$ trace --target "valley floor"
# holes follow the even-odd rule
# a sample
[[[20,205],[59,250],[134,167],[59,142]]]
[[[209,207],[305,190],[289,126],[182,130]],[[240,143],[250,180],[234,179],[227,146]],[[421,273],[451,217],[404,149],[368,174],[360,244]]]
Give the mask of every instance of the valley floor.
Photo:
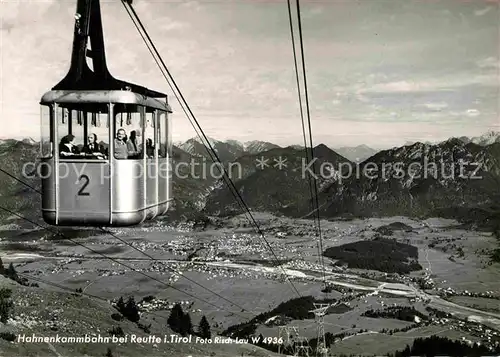
[[[325,258],[325,272],[318,260],[318,241],[314,237],[313,221],[282,218],[256,212],[256,218],[265,235],[267,242],[255,234],[243,216],[224,220],[220,227],[196,231],[187,226],[172,227],[160,222],[137,228],[111,230],[113,234],[126,241],[128,246],[110,235],[76,239],[94,252],[68,241],[42,240],[40,231],[4,231],[0,241],[4,265],[13,262],[17,272],[38,279],[39,287],[23,287],[5,278],[0,281],[1,286],[8,285],[14,292],[14,310],[10,320],[0,329],[18,334],[36,334],[42,336],[100,334],[108,336],[109,329],[120,325],[126,334],[165,336],[173,332],[166,326],[171,306],[180,301],[196,326],[205,314],[215,335],[231,326],[244,322],[294,297],[311,295],[318,298],[342,299],[348,308],[325,316],[325,331],[340,336],[330,349],[331,354],[385,354],[402,349],[416,338],[436,335],[494,346],[500,339],[499,283],[500,271],[498,264],[489,263],[489,251],[497,244],[490,234],[461,229],[456,222],[440,219],[417,221],[402,217],[362,220],[322,222],[323,249],[373,238],[380,235],[380,227],[394,224],[412,229],[394,229],[384,237],[418,247],[418,262],[424,269],[407,274],[389,274],[373,270],[355,269],[335,265],[333,260]],[[119,356],[149,355],[210,356],[271,356],[276,354],[250,344],[126,344],[35,344],[10,342],[0,339],[0,352],[10,356],[74,356],[86,354],[104,356],[108,346]],[[142,306],[141,324],[151,324],[150,333],[146,333],[131,322],[116,322],[109,317],[115,310],[107,300],[133,296],[137,302],[149,295],[155,296],[156,304]],[[375,318],[363,316],[367,310],[382,310],[392,306],[412,307],[424,314],[434,311],[452,314],[447,317],[436,316],[425,321],[403,321],[392,318]],[[296,326],[300,337],[308,339],[316,337],[316,323],[311,319],[288,321],[287,326]],[[268,337],[279,337],[280,329],[272,324],[261,324],[255,333]],[[334,289],[327,294],[321,292],[325,280]],[[76,288],[93,297],[73,295]],[[284,279],[284,271],[290,277],[293,287]],[[55,283],[58,287],[40,281]],[[114,259],[107,259],[97,253]]]

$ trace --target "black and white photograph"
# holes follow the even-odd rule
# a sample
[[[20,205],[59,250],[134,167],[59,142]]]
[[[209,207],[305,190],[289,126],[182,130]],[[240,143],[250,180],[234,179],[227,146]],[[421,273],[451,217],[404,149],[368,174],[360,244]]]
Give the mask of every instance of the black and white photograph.
[[[500,0],[0,0],[0,357],[203,357],[500,356]]]

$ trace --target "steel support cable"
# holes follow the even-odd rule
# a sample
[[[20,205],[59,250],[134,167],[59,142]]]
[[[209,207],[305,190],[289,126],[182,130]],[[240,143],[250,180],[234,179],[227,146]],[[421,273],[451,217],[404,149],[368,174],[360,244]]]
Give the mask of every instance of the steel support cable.
[[[224,171],[223,177],[225,182],[229,187],[231,192],[235,198],[240,207],[245,213],[246,218],[257,227],[258,231],[272,253],[275,261],[279,266],[279,260],[263,234],[254,218],[234,184],[231,180],[224,168],[214,149],[212,148],[201,127],[190,110],[188,105],[183,96],[182,99],[193,117],[193,119],[191,119],[182,105],[181,99],[178,97],[182,95],[168,69],[164,63],[141,22],[138,16],[130,5],[131,11],[125,6],[126,1],[123,2],[128,14],[156,62],[159,66],[158,60],[156,58],[157,56],[165,68],[159,67],[159,68],[183,109],[191,124],[202,141],[204,146],[213,162],[218,162]],[[290,280],[284,269],[281,267],[282,270],[287,279],[300,298],[301,295]],[[204,138],[210,148],[209,149],[198,132],[195,125],[193,123],[194,119]],[[174,84],[179,94],[173,89],[169,79],[164,71],[166,71],[171,80]],[[142,32],[144,32],[152,46],[156,55],[152,51]],[[136,20],[139,23],[140,27],[136,24]],[[248,214],[250,215],[251,219],[248,219]]]
[[[66,236],[63,233],[49,229],[49,227],[45,227],[36,222],[25,217],[20,214],[13,211],[2,206],[0,206],[0,210],[1,209],[15,216],[43,229],[58,235],[71,242],[76,245],[80,246],[90,251],[114,262],[144,276],[165,286],[173,289],[193,298],[220,309],[220,306],[201,298],[177,288],[158,279],[141,271],[134,268],[122,262],[115,258],[113,258],[95,250],[81,243],[77,242],[73,239]],[[237,313],[222,309],[223,310],[234,314],[244,318],[248,318]],[[242,308],[241,307],[233,303],[236,307]]]
[[[158,59],[136,21],[130,9],[125,6],[125,9],[145,44],[166,81],[169,86],[182,109],[187,118],[194,130],[198,138],[200,139],[210,158],[215,164],[216,160],[209,149],[204,142],[203,138],[195,124],[193,122],[185,108],[183,103],[174,89],[168,77],[165,73]],[[225,176],[223,175],[224,182],[228,185],[233,196],[236,200],[239,205],[241,210],[244,211],[246,218],[250,221],[244,208],[239,201],[234,191],[227,181]],[[175,196],[173,200],[176,200]]]
[[[223,171],[223,176],[227,178],[230,187],[232,187],[245,209],[251,217],[251,223],[253,223],[257,231],[264,240],[269,249],[272,253],[278,264],[279,260],[257,223],[250,210],[244,201],[241,195],[228,175],[219,158],[202,129],[184,97],[160,55],[148,33],[131,4],[123,0],[122,3],[125,8],[129,7],[138,24],[139,24],[140,28],[145,35],[168,76],[183,102],[184,102],[186,108],[202,135],[208,145],[207,145],[214,154],[217,161],[220,165]],[[282,266],[280,264],[280,267],[286,277],[286,279],[290,284],[299,297],[301,297],[301,295]],[[176,96],[178,100],[180,99]]]
[[[296,0],[297,12],[298,26],[299,36],[299,40],[301,52],[302,68],[303,73],[305,96],[307,117],[309,134],[309,138],[311,150],[311,157],[315,158],[314,157],[314,152],[312,136],[312,131],[310,113],[309,98],[308,94],[307,81],[307,74],[305,62],[305,58],[303,40],[303,35],[301,17],[300,4],[300,0]],[[322,262],[324,282],[326,288],[326,275],[323,254],[323,248],[321,228],[319,209],[319,204],[317,183],[316,176],[316,166],[313,162],[312,169],[313,167],[314,183],[313,187],[314,189],[314,200],[316,207],[316,211],[315,211],[318,227],[319,240],[321,253],[320,257]]]
[[[167,74],[164,73],[166,69],[168,74],[168,70],[165,65],[165,69],[161,65],[158,58],[159,52],[156,56],[151,46],[148,42],[145,36],[142,32],[140,27],[137,23],[138,17],[136,21],[131,10],[126,6],[124,6],[129,16],[144,42],[150,53],[154,59],[160,71],[164,77],[186,116],[202,143],[210,158],[214,163],[218,162],[222,166],[219,158],[213,155],[217,156],[215,151],[209,144],[209,148],[204,141],[209,142],[205,136],[205,141],[203,137],[199,132],[200,129],[203,134],[202,128],[198,129],[189,115],[186,110],[182,101],[177,93],[174,89]],[[248,218],[248,212],[242,204],[237,195],[238,192],[236,188],[232,186],[228,180],[227,175],[223,175],[224,182],[228,185],[233,196],[236,200],[242,211],[244,211],[245,217],[252,223],[250,218]],[[123,2],[128,4],[127,0],[123,0]]]
[[[199,283],[185,276],[179,272],[168,266],[164,266],[173,273],[180,275],[187,280],[199,286],[205,290],[228,302],[244,311],[249,311],[219,294],[206,287]],[[133,249],[144,255],[149,258],[155,262],[160,262],[150,255],[145,252],[140,250],[111,232],[100,227],[100,230],[106,233],[111,235],[118,240]],[[41,192],[35,189],[34,187],[12,175],[6,171],[0,168],[0,172],[1,171],[18,182],[28,187],[41,195]],[[47,229],[47,228],[42,226],[42,228]]]
[[[38,282],[64,290],[76,295],[85,296],[89,298],[108,303],[109,304],[111,300],[92,294],[84,292],[79,292],[71,288],[52,282],[48,280],[37,277],[23,273],[16,272],[17,275],[24,278]],[[146,312],[146,313],[163,319],[168,320],[168,317],[159,314],[154,312]]]
[[[129,16],[133,22],[140,35],[147,47],[154,60],[161,72],[170,88],[174,94],[174,95],[178,101],[183,111],[188,118],[189,121],[191,122],[191,120],[183,104],[179,99],[170,81],[163,71],[163,70],[159,61],[155,55],[153,50],[150,47],[143,33],[140,31],[139,26],[134,19],[129,9],[125,6],[125,8]],[[202,138],[201,137],[201,134],[198,133],[198,129],[191,123],[198,137]]]
[[[305,123],[303,111],[301,88],[300,84],[299,75],[298,64],[296,52],[294,29],[293,25],[291,5],[291,0],[287,0],[289,21],[294,62],[294,66],[296,79],[298,98],[300,111],[302,130],[306,162],[309,163],[313,160],[312,154],[310,155],[307,144]],[[307,176],[308,185],[310,196],[310,211],[313,212],[315,211],[314,202],[314,193],[312,185],[313,185],[312,180],[309,173]],[[322,264],[321,257],[322,253],[319,245],[317,245],[318,255],[318,261],[321,266]],[[317,230],[319,230],[317,221],[314,215],[314,221]],[[312,145],[311,150],[312,152]]]
[[[200,139],[212,162],[216,163],[217,160],[214,157],[212,153],[205,143],[203,138],[198,129],[189,115],[177,93],[174,89],[168,77],[165,73],[158,59],[150,45],[141,30],[129,8],[125,6],[125,8],[129,16],[140,35],[148,50],[152,56],[159,69],[173,93],[178,102],[187,118],[194,130],[196,134]],[[250,221],[244,208],[241,204],[234,192],[234,190],[227,181],[225,176],[223,175],[224,182],[228,185],[233,196],[236,200],[241,209],[244,213],[248,221]],[[176,199],[174,196],[174,200]]]
[[[237,304],[229,300],[223,296],[216,292],[208,288],[194,280],[185,276],[182,271],[178,271],[166,265],[161,264],[173,273],[181,276],[185,279],[207,291],[218,297],[223,300],[239,308],[243,311],[248,311],[248,310]],[[100,228],[103,232],[109,234],[121,242],[147,257],[154,262],[161,262],[149,254],[137,248],[132,245],[108,230]]]
[[[302,101],[302,97],[299,77],[298,64],[296,53],[295,40],[293,24],[292,15],[291,5],[291,1],[287,0],[289,20],[292,46],[294,62],[295,74],[296,78],[297,90],[299,105],[301,121],[303,138],[304,144],[305,154],[307,162],[310,162],[310,158],[308,148],[306,137],[306,132]],[[311,206],[313,202],[313,191],[311,179],[308,174],[308,181],[311,198]],[[310,207],[312,212],[314,209],[314,207]]]

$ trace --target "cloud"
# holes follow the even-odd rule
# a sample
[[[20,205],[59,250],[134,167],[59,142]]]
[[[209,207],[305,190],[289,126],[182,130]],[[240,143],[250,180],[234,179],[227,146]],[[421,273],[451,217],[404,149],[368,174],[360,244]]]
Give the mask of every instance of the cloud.
[[[203,9],[203,7],[199,1],[188,1],[183,3],[182,3],[181,7],[185,8],[191,11],[199,11]]]
[[[493,7],[486,7],[486,8],[479,10],[474,11],[474,14],[477,16],[482,16],[488,13]]]
[[[480,115],[481,114],[479,110],[475,109],[468,109],[466,112],[467,116],[472,117],[476,117]]]
[[[476,61],[476,65],[480,68],[486,68],[499,69],[500,67],[500,59],[499,57],[495,57],[489,56],[491,57],[484,58],[480,60]]]
[[[168,21],[158,26],[162,29],[161,30],[166,32],[170,31],[179,30],[184,30],[189,29],[191,25],[189,23],[178,21]]]
[[[444,109],[448,108],[448,104],[444,102],[440,102],[436,103],[426,103],[422,106],[432,111],[441,111]]]
[[[394,92],[407,92],[426,91],[432,89],[433,87],[432,83],[420,81],[421,82],[414,81],[410,81],[402,80],[399,81],[384,83],[375,84],[368,89],[368,92],[385,92],[389,93]]]
[[[7,31],[5,32],[10,33],[11,30],[15,28],[15,26],[13,22],[7,21],[1,21],[0,24],[0,31]]]
[[[357,93],[420,93],[438,91],[446,91],[455,90],[462,87],[474,85],[480,85],[497,87],[499,85],[498,78],[495,76],[482,74],[473,74],[462,71],[463,72],[444,75],[437,75],[432,78],[427,78],[423,77],[412,80],[400,80],[357,87]]]
[[[321,6],[314,6],[308,13],[308,15],[313,16],[322,14],[324,12],[324,8]]]

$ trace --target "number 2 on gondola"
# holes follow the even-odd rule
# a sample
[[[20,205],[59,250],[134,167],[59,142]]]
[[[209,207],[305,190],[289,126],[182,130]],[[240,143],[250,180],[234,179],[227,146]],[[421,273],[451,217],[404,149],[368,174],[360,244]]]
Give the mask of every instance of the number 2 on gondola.
[[[79,181],[85,181],[83,185],[80,189],[77,194],[79,196],[88,196],[91,194],[88,192],[83,191],[85,190],[85,189],[88,185],[90,180],[88,176],[84,174],[79,177]]]

